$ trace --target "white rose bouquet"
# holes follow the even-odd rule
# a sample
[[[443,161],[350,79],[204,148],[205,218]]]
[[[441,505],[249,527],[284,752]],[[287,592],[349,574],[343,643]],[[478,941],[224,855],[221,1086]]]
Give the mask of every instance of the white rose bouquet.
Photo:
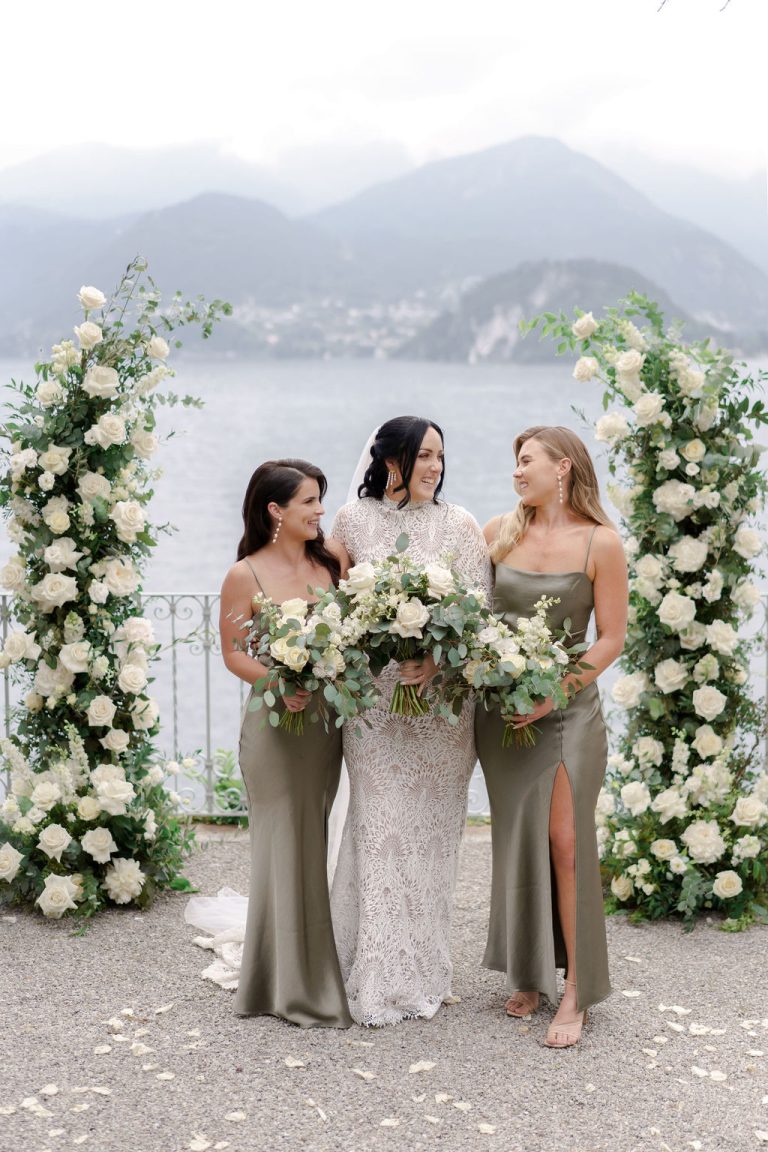
[[[316,603],[297,598],[277,604],[261,596],[253,597],[254,617],[245,633],[244,644],[255,658],[270,670],[270,675],[255,682],[250,707],[256,709],[266,707],[269,723],[300,735],[304,732],[305,711],[281,710],[277,698],[294,694],[299,687],[313,694],[313,702],[309,706],[311,723],[322,719],[327,731],[330,723],[329,709],[335,712],[335,727],[361,714],[375,703],[376,691],[365,654],[354,644],[349,642],[351,633],[344,628],[343,602],[339,602],[334,590],[318,590]]]
[[[514,629],[490,613],[480,622],[484,625],[467,638],[465,659],[455,665],[443,679],[440,688],[441,694],[455,712],[468,695],[474,695],[486,709],[499,708],[506,722],[501,746],[536,744],[536,730],[532,724],[515,729],[511,717],[531,713],[542,699],[552,697],[557,708],[564,709],[571,697],[561,684],[564,676],[589,667],[578,660],[587,647],[585,642],[566,647],[567,631],[556,636],[547,623],[547,610],[558,601],[544,596],[535,604],[533,616],[519,618]]]

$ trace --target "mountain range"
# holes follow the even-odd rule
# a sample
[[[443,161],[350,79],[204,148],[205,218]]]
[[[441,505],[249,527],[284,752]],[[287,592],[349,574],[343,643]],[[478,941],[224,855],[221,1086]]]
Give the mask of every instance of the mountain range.
[[[11,202],[10,193],[24,190],[0,172],[0,353],[25,355],[57,337],[71,320],[74,296],[81,282],[110,288],[137,252],[147,257],[153,277],[163,290],[228,298],[235,306],[235,318],[217,335],[216,346],[274,354],[324,354],[343,346],[345,354],[396,353],[445,358],[479,353],[467,336],[482,327],[480,316],[508,315],[556,295],[567,310],[589,298],[591,308],[615,302],[619,283],[663,297],[672,314],[689,317],[689,335],[711,329],[750,351],[768,347],[768,275],[736,248],[700,226],[661,210],[644,194],[603,165],[553,139],[527,137],[480,152],[435,162],[383,181],[312,214],[292,215],[267,202],[270,196],[290,206],[290,193],[254,176],[246,194],[213,190],[146,211],[135,210],[136,198],[115,196],[113,216],[89,213],[88,195],[79,195],[80,216],[65,216],[32,200]],[[279,335],[264,342],[259,328],[277,319]],[[229,167],[230,180],[245,182],[246,171],[238,161]],[[377,318],[383,337],[379,348],[371,338],[371,318]],[[140,163],[131,178],[117,165],[127,185],[141,183]],[[335,331],[323,332],[325,322],[348,333],[340,344]],[[162,169],[151,196],[164,194]],[[292,337],[292,322],[304,333],[298,347]],[[357,321],[366,328],[365,339],[353,335]],[[220,169],[197,177],[217,181]],[[102,157],[114,185],[110,156]],[[496,356],[505,340],[495,340]]]

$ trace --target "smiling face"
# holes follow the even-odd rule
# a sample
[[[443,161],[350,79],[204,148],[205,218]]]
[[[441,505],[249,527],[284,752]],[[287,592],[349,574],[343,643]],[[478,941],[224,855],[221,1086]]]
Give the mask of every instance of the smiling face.
[[[287,505],[281,506],[273,502],[268,507],[276,526],[278,516],[282,519],[280,539],[289,539],[312,540],[317,538],[321,518],[324,514],[318,481],[312,478],[307,478],[300,483]]]
[[[544,447],[537,439],[531,438],[521,445],[513,477],[515,488],[524,504],[528,506],[539,506],[559,499],[558,477],[562,478],[565,490],[565,478],[570,468],[570,463],[565,457],[561,460],[553,460]]]
[[[414,465],[408,489],[411,501],[415,502],[432,500],[441,477],[443,469],[444,452],[442,439],[437,431],[433,427],[429,427],[421,443]]]

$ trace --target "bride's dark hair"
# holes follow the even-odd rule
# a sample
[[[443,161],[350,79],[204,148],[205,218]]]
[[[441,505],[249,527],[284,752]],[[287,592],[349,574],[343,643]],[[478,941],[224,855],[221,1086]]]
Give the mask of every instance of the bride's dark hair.
[[[283,507],[289,503],[304,480],[308,478],[317,481],[321,501],[327,489],[327,478],[317,466],[300,459],[283,459],[262,463],[254,472],[247,487],[242,510],[244,533],[237,548],[237,560],[256,552],[269,542],[274,532],[274,526],[267,506],[273,502]],[[310,559],[330,573],[333,584],[337,585],[340,578],[340,562],[326,547],[322,531],[319,527],[316,539],[306,541],[305,548]]]
[[[444,444],[443,430],[435,423],[429,420],[412,416],[401,416],[388,421],[379,428],[370,450],[372,460],[365,473],[363,481],[358,490],[358,497],[373,497],[380,500],[386,491],[388,476],[387,459],[396,460],[399,465],[404,493],[398,504],[399,509],[405,507],[410,501],[409,485],[421,445],[428,429],[433,427]],[[436,503],[445,479],[445,467],[443,462],[443,470],[432,499]]]

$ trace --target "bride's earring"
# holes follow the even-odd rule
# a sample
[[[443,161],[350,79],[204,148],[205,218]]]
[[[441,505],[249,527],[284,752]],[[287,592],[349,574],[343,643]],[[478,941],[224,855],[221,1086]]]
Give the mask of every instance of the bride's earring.
[[[272,537],[272,543],[275,544],[278,539],[282,524],[282,517],[278,515],[276,525],[274,533]]]
[[[562,477],[558,476],[558,483],[559,503],[562,505],[564,502],[564,495]]]
[[[388,473],[387,484],[387,488],[394,488],[397,478],[397,473],[391,469]]]

